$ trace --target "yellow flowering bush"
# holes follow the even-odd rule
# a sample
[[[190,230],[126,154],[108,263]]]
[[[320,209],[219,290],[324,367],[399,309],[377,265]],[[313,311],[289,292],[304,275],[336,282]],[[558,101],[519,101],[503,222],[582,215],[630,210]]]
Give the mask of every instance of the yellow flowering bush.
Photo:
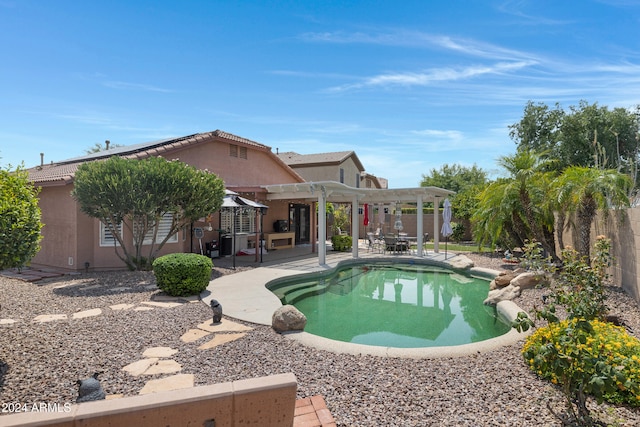
[[[614,403],[623,403],[640,408],[640,340],[628,334],[625,329],[606,322],[571,318],[542,327],[528,337],[522,350],[523,357],[532,370],[541,377],[561,386],[570,399],[575,404],[584,399],[585,394],[593,395],[599,402],[606,401]]]

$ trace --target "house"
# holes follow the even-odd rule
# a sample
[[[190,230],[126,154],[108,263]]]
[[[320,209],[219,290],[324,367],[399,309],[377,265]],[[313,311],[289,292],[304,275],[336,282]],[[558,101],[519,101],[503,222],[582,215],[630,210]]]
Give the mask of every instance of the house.
[[[234,191],[246,198],[260,202],[266,201],[265,184],[300,183],[305,180],[287,165],[265,145],[219,130],[209,132],[122,147],[118,147],[76,158],[45,164],[42,160],[39,166],[28,169],[29,180],[41,189],[39,200],[43,223],[41,249],[32,261],[32,265],[52,267],[73,271],[89,269],[105,270],[123,268],[123,263],[116,255],[114,249],[114,239],[100,221],[81,212],[79,205],[71,196],[75,173],[80,165],[87,162],[98,161],[117,155],[125,158],[142,159],[155,156],[179,160],[195,167],[213,172],[223,180],[227,189]],[[233,218],[230,212],[217,212],[181,231],[164,246],[161,254],[176,252],[200,252],[201,247],[214,240],[226,239],[226,235],[217,230],[231,230]],[[259,226],[255,211],[239,212],[239,217],[236,221],[236,249],[249,246]],[[270,203],[263,221],[265,232],[273,232],[277,220],[295,219],[289,201],[275,201]],[[311,243],[310,205],[302,202],[296,204],[296,209],[306,211],[306,229],[302,226],[302,235],[293,236],[298,243]],[[160,224],[158,240],[162,237],[162,224]],[[124,240],[133,238],[124,234]]]
[[[332,152],[313,154],[300,154],[293,152],[285,152],[277,154],[279,158],[300,175],[308,182],[327,181],[333,181],[357,188],[387,188],[387,180],[365,172],[365,169],[354,151],[343,151],[339,152]]]

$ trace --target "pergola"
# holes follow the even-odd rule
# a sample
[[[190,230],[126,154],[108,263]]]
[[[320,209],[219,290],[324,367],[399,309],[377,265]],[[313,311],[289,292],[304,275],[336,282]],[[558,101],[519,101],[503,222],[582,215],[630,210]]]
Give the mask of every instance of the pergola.
[[[420,213],[423,203],[432,201],[437,208],[441,199],[453,194],[455,192],[436,187],[426,187],[391,189],[356,188],[332,181],[321,181],[290,184],[280,184],[263,186],[267,191],[267,200],[303,200],[318,203],[317,216],[318,236],[323,236],[319,239],[318,250],[319,264],[323,266],[326,262],[326,246],[325,242],[326,230],[326,202],[345,203],[351,203],[352,212],[357,212],[360,204],[415,202]],[[352,254],[354,258],[358,258],[358,244],[359,236],[358,215],[352,215]],[[417,215],[417,256],[423,256],[423,215]],[[434,250],[438,253],[439,233],[439,219],[437,213],[434,217]]]

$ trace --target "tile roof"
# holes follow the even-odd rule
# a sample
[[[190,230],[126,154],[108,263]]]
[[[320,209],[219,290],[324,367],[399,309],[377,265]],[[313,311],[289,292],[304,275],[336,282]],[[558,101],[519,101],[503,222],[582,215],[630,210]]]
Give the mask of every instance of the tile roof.
[[[357,166],[362,170],[365,170],[354,151],[341,151],[339,152],[333,152],[310,154],[300,154],[293,152],[286,152],[278,153],[278,156],[288,165],[294,168],[297,166],[315,166],[325,164],[339,164],[352,157]]]
[[[270,151],[271,147],[259,143],[221,130],[211,132],[201,133],[180,137],[160,140],[127,146],[119,147],[53,163],[40,165],[27,170],[30,181],[39,184],[47,183],[52,185],[59,184],[64,185],[72,182],[76,171],[81,164],[111,157],[117,155],[126,158],[141,159],[153,156],[158,156],[164,153],[206,140],[215,138],[230,141],[235,143],[248,145],[260,150]]]

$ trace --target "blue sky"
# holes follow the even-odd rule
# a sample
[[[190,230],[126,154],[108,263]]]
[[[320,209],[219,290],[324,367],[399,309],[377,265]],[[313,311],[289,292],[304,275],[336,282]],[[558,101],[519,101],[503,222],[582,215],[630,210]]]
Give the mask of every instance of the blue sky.
[[[519,121],[528,100],[569,108],[582,100],[607,106],[630,108],[640,104],[640,0],[438,1],[198,1],[124,0],[96,1],[0,0],[0,165],[38,165],[43,151],[47,163],[77,156],[104,140],[126,145],[220,129],[286,151],[304,153],[355,150],[368,172],[389,179],[390,187],[418,187],[422,175],[445,164],[478,165],[495,175],[497,157],[514,153],[515,145],[508,136],[508,126]]]

